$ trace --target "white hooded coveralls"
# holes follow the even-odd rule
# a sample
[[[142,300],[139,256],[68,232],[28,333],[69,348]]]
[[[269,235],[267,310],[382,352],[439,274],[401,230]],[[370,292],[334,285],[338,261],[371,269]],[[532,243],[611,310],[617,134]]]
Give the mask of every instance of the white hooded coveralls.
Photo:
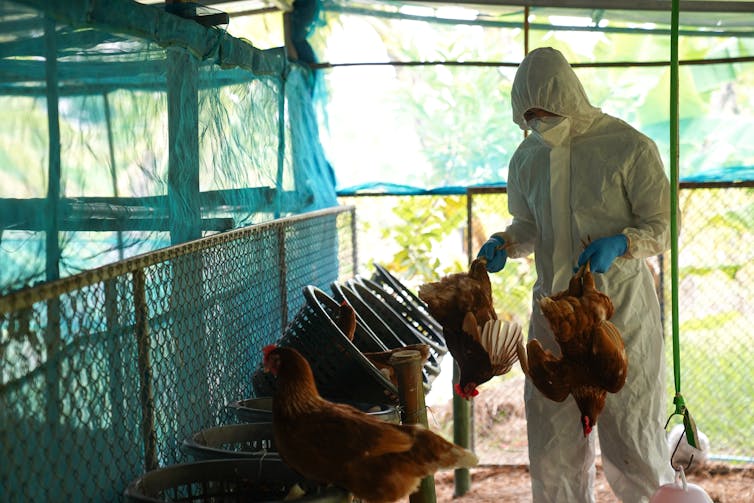
[[[613,491],[624,502],[646,502],[660,485],[673,481],[664,429],[666,412],[663,338],[659,306],[653,277],[644,259],[664,252],[669,246],[670,220],[669,183],[654,142],[624,122],[591,106],[578,78],[561,53],[548,47],[532,51],[520,64],[511,90],[513,119],[522,129],[529,129],[523,116],[528,109],[539,108],[570,119],[570,126],[564,162],[562,150],[558,157],[535,135],[529,135],[512,155],[508,177],[508,202],[513,221],[503,233],[511,259],[535,253],[537,279],[534,287],[529,339],[535,338],[556,355],[561,353],[536,300],[561,290],[568,284],[553,284],[558,269],[566,278],[571,276],[584,242],[621,233],[629,237],[627,254],[616,259],[606,274],[594,274],[597,287],[611,298],[616,310],[612,320],[624,338],[629,362],[626,384],[618,394],[609,394],[597,425],[604,471]],[[594,433],[584,438],[579,413],[572,396],[560,404],[546,398],[526,379],[525,396],[533,503],[548,502],[566,503],[593,502],[594,460]],[[557,182],[551,188],[551,157],[556,176]],[[563,222],[554,231],[553,220]],[[553,264],[553,255],[564,258]]]

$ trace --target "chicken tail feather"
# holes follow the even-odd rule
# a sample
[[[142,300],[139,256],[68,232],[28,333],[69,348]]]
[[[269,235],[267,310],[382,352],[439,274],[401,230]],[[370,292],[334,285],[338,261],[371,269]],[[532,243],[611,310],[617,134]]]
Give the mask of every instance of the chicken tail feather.
[[[457,458],[452,467],[455,468],[469,468],[473,467],[477,465],[479,461],[478,457],[471,451],[457,446]]]
[[[481,331],[480,342],[489,355],[491,364],[495,375],[502,375],[509,372],[515,362],[518,358],[518,345],[523,340],[522,329],[518,323],[512,322],[508,322],[497,319],[487,320]]]
[[[478,457],[471,451],[459,445],[448,441],[424,427],[417,425],[412,425],[418,435],[414,447],[410,453],[415,461],[419,464],[430,466],[434,466],[433,471],[437,469],[469,468],[478,465]]]

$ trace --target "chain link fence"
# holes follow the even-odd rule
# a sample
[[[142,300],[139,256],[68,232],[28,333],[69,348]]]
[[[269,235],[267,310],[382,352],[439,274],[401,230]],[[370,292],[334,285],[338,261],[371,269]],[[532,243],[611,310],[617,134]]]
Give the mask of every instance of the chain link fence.
[[[683,184],[679,193],[679,204],[682,217],[678,259],[679,267],[678,288],[681,392],[699,428],[710,440],[710,458],[735,463],[754,463],[754,416],[751,411],[754,398],[754,329],[748,315],[754,292],[754,249],[750,244],[754,238],[754,189],[751,184]],[[505,189],[486,188],[470,191],[468,196],[414,196],[415,202],[425,220],[420,231],[405,241],[414,251],[409,253],[386,242],[382,249],[361,247],[362,269],[374,262],[387,266],[408,285],[415,289],[424,281],[435,281],[437,276],[459,271],[468,265],[468,250],[477,251],[491,233],[503,229],[510,220]],[[474,446],[482,464],[528,464],[523,397],[524,377],[518,365],[512,371],[483,385],[473,404]],[[490,275],[498,314],[527,326],[531,305],[531,292],[536,274],[532,257],[508,261],[502,273]],[[672,399],[675,394],[673,375],[670,253],[648,260],[656,273],[658,293],[663,308],[667,369],[668,417],[673,411]],[[364,209],[381,214],[398,213],[396,201],[383,197],[353,197],[360,218],[372,222],[359,227],[359,242],[381,239],[396,232],[376,229],[374,220],[364,215]],[[450,384],[444,383],[452,372],[452,365],[444,365],[442,374],[433,386],[432,393],[442,398],[430,408],[430,424],[448,437],[452,437],[452,408],[450,404]],[[468,219],[443,237],[432,231],[454,214],[465,211]],[[423,261],[437,265],[430,276],[415,262]],[[430,243],[419,242],[422,235],[429,235]],[[676,415],[670,426],[681,422]]]
[[[325,289],[334,281],[355,276],[354,208],[342,207],[274,221],[217,235],[148,254],[88,272],[0,297],[0,390],[1,448],[0,493],[2,501],[118,501],[129,481],[156,467],[187,461],[180,449],[183,440],[201,429],[231,421],[226,404],[254,396],[251,377],[261,361],[261,347],[278,339],[289,321],[303,303],[303,287],[312,285]]]
[[[179,445],[193,432],[231,420],[226,404],[253,396],[251,376],[259,364],[261,346],[276,340],[303,302],[302,287],[311,284],[327,292],[332,282],[354,278],[361,264],[368,264],[380,248],[390,248],[383,234],[376,239],[385,246],[372,246],[373,237],[360,234],[365,224],[375,231],[375,215],[358,213],[360,207],[345,206],[224,233],[128,260],[0,298],[0,405],[2,460],[0,491],[6,501],[118,500],[128,482],[151,468],[186,461]],[[740,186],[684,186],[680,192],[682,231],[679,241],[679,315],[682,392],[700,430],[709,437],[711,457],[734,462],[754,463],[754,422],[751,415],[754,330],[746,319],[754,274],[750,243],[754,232],[754,188]],[[522,400],[523,376],[516,366],[511,373],[486,383],[474,403],[474,447],[484,464],[526,464],[526,430]],[[463,259],[509,220],[505,191],[485,190],[463,198],[471,224],[430,253],[455,253]],[[499,314],[527,323],[534,270],[532,259],[510,261],[503,272],[492,277]],[[658,291],[664,307],[668,369],[672,369],[670,261],[662,257],[651,260],[657,271]],[[432,428],[452,432],[452,414],[437,406],[429,413]],[[368,203],[386,216],[394,202],[384,197]],[[409,288],[425,279],[393,271]],[[672,372],[668,372],[667,397],[674,395]],[[356,233],[366,244],[357,258]],[[452,366],[443,365],[443,374],[452,373]]]

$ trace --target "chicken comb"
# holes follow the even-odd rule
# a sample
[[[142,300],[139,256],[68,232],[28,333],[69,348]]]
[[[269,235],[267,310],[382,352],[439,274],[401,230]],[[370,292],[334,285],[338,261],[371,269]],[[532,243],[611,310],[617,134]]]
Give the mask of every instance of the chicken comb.
[[[264,360],[267,360],[268,357],[271,352],[277,348],[276,344],[272,344],[265,346],[263,349]]]
[[[462,388],[461,389],[460,383],[455,383],[454,388],[455,392],[461,397],[468,400],[472,398],[478,396],[479,392],[475,387],[473,390],[469,395],[466,394]]]

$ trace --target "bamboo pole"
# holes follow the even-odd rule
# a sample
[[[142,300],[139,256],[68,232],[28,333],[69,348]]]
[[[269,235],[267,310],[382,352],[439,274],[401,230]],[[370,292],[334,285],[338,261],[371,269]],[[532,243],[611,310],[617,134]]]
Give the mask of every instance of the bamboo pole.
[[[399,398],[402,411],[402,423],[407,424],[418,424],[428,427],[421,371],[422,363],[419,351],[413,350],[396,351],[390,358],[389,363],[394,369],[398,383]],[[419,490],[410,495],[410,503],[436,503],[434,477],[430,475],[421,480]]]

